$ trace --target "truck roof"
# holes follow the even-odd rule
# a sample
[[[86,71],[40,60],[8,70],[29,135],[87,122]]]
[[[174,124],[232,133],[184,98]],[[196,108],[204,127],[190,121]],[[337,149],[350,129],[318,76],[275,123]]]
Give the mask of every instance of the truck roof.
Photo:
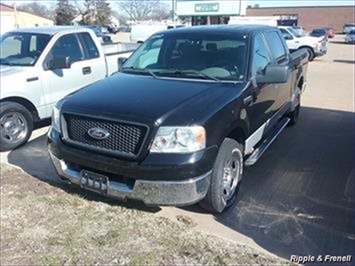
[[[84,27],[78,26],[50,26],[48,27],[40,27],[22,28],[13,30],[10,32],[16,32],[33,33],[46,34],[50,35],[54,35],[60,32],[63,33],[79,32],[86,31],[86,32],[90,30],[90,29]]]
[[[241,35],[249,34],[253,32],[263,31],[273,29],[277,29],[277,27],[262,25],[207,25],[203,26],[183,27],[180,28],[170,29],[162,32],[167,33],[194,33],[192,32],[201,33],[222,33],[243,34]]]

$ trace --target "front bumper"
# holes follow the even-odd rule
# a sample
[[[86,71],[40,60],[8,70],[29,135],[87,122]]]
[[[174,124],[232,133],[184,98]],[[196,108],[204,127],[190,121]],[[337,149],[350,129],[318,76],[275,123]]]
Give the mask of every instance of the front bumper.
[[[315,56],[319,57],[324,55],[327,54],[327,49],[326,45],[322,45],[321,47],[314,49],[315,55]]]
[[[61,140],[59,133],[52,129],[48,133],[48,146],[50,155],[57,172],[62,178],[67,180],[76,185],[81,186],[81,170],[88,170],[108,177],[108,182],[105,196],[125,201],[129,199],[141,201],[150,206],[165,205],[182,206],[194,204],[202,199],[206,196],[210,182],[211,170],[217,151],[216,147],[203,152],[201,156],[197,156],[191,155],[188,160],[180,158],[163,155],[159,159],[155,153],[153,157],[148,156],[142,163],[132,162],[127,162],[114,158],[78,149],[65,145]]]
[[[147,206],[164,205],[168,205],[181,206],[194,204],[205,197],[209,186],[211,172],[209,172],[204,175],[185,181],[158,181],[136,180],[133,188],[129,187],[127,184],[114,181],[109,181],[107,188],[107,196],[124,201],[128,199],[138,200],[144,202]],[[59,175],[73,184],[81,186],[81,176],[80,172],[69,168],[65,161],[59,159],[50,153],[52,161]]]

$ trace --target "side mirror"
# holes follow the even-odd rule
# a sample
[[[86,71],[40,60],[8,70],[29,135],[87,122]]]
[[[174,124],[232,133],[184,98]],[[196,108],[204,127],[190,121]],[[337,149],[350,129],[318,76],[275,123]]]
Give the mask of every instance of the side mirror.
[[[286,35],[284,36],[285,40],[293,40],[293,37],[290,35]]]
[[[57,58],[53,58],[49,63],[49,70],[64,69],[69,69],[71,66],[70,57],[55,57]]]
[[[127,59],[128,58],[120,57],[119,57],[117,62],[118,66],[118,71],[120,71],[122,66]]]
[[[274,66],[268,65],[270,66],[267,66],[263,75],[257,75],[256,78],[256,82],[259,83],[286,83],[288,80],[290,72],[288,66]]]

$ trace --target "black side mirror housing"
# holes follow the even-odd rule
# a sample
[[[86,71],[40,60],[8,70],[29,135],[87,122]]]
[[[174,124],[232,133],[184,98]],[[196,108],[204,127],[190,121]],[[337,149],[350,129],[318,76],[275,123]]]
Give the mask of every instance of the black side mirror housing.
[[[120,57],[119,57],[117,62],[118,66],[118,71],[120,71],[122,66],[127,59],[128,58]]]
[[[70,57],[55,57],[57,58],[53,58],[49,63],[49,70],[64,69],[69,69],[71,66]]]
[[[256,78],[256,82],[260,84],[261,83],[286,83],[288,80],[290,72],[289,67],[290,66],[274,66],[271,65],[267,66],[263,75],[257,75]]]

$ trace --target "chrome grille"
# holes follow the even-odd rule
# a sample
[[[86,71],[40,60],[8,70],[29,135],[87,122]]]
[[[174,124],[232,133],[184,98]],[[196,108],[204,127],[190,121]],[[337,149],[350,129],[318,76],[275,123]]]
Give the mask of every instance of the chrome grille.
[[[100,150],[102,151],[113,152],[130,156],[136,156],[138,155],[148,130],[146,126],[126,123],[101,119],[68,114],[64,114],[69,142]],[[92,138],[88,133],[88,131],[93,128],[100,128],[109,132],[109,136],[105,139],[99,140]]]

